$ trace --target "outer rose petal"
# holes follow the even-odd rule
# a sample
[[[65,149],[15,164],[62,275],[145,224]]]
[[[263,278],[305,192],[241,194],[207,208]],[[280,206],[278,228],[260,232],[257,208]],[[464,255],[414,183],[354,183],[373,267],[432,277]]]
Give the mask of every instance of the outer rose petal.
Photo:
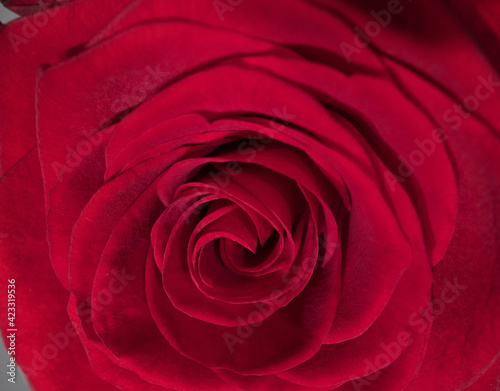
[[[433,296],[439,300],[449,294],[450,289],[447,282],[451,282],[457,286],[456,299],[446,306],[442,312],[435,319],[430,337],[428,350],[421,369],[415,380],[415,388],[435,391],[449,389],[463,389],[479,380],[481,375],[487,372],[499,357],[500,351],[500,320],[498,316],[500,305],[500,267],[498,246],[499,238],[500,207],[498,200],[500,185],[498,180],[492,180],[491,172],[484,167],[500,167],[497,144],[473,141],[462,133],[456,149],[469,148],[468,156],[463,155],[458,158],[459,168],[462,174],[461,200],[456,232],[446,256],[434,270],[434,283]],[[489,391],[495,387],[484,388]],[[490,369],[498,374],[498,370]]]
[[[38,391],[60,391],[117,390],[114,386],[103,381],[93,373],[84,350],[67,315],[66,306],[69,295],[58,282],[50,263],[45,238],[45,229],[42,184],[41,177],[33,175],[40,172],[38,157],[35,150],[18,163],[13,170],[3,177],[0,182],[0,227],[9,227],[9,231],[2,232],[0,269],[2,277],[0,284],[2,292],[7,292],[7,277],[16,279],[16,362],[24,370],[31,385]],[[9,333],[4,330],[9,329],[6,316],[1,316],[0,323],[4,340]],[[7,300],[0,300],[1,313],[7,314]],[[53,338],[59,339],[60,347],[56,346]]]
[[[463,390],[470,391],[498,391],[500,384],[500,356],[498,356],[491,366],[487,371],[483,373],[479,373],[476,377],[472,379],[472,384],[468,387]]]
[[[466,388],[477,375],[487,370],[500,351],[498,310],[500,297],[498,249],[500,212],[498,208],[499,180],[492,173],[500,167],[498,156],[500,122],[497,114],[500,101],[500,92],[494,91],[458,129],[447,131],[452,153],[458,162],[456,170],[459,175],[459,210],[455,233],[449,248],[440,263],[435,267],[433,296],[435,300],[440,298],[446,285],[446,280],[456,277],[458,284],[469,286],[459,297],[436,316],[431,333],[428,350],[421,368],[415,380],[415,389],[441,390]],[[500,79],[482,55],[456,22],[437,2],[408,3],[408,10],[398,15],[398,24],[410,26],[425,13],[429,31],[447,41],[446,51],[439,45],[430,47],[423,38],[410,47],[405,36],[396,29],[385,29],[377,39],[377,48],[384,55],[394,60],[388,63],[392,69],[405,77],[404,87],[415,99],[429,111],[439,124],[449,126],[443,119],[443,114],[456,102],[461,102],[467,96],[474,95],[479,84],[478,77],[493,75],[495,81]],[[352,8],[345,1],[341,11],[357,25],[364,26],[370,16]],[[401,73],[401,66],[414,73],[421,74],[444,93],[440,96],[413,78]],[[385,3],[379,2],[379,9],[384,9]],[[465,57],[467,61],[456,61]]]
[[[493,0],[479,0],[475,1],[445,0],[450,6],[450,8],[455,10],[462,21],[465,29],[470,32],[471,36],[480,44],[480,47],[489,58],[492,64],[500,74],[500,53],[498,49],[500,46],[500,25],[498,22],[500,19],[500,2]]]
[[[67,50],[89,39],[113,17],[128,0],[107,2],[90,22],[77,28],[66,23],[72,12],[91,13],[98,1],[79,2],[71,7],[62,7],[50,15],[50,24],[40,28],[35,36],[17,47],[11,43],[15,36],[21,37],[24,24],[33,21],[32,17],[19,19],[0,29],[0,49],[2,56],[0,67],[0,83],[3,91],[0,97],[1,144],[0,215],[2,230],[8,227],[9,231],[2,232],[1,273],[5,278],[0,283],[2,291],[6,290],[6,277],[10,276],[16,279],[17,309],[19,329],[16,336],[24,342],[17,345],[17,361],[25,372],[30,383],[38,390],[115,390],[114,386],[102,381],[92,371],[81,343],[74,335],[65,308],[69,295],[54,279],[54,272],[49,260],[46,240],[42,182],[36,145],[35,120],[35,71],[38,66],[55,61],[64,56]],[[68,346],[59,350],[55,357],[47,360],[44,356],[51,357],[53,342],[49,336],[59,333],[68,336]],[[1,312],[6,313],[6,300],[0,302]],[[4,332],[7,328],[5,317],[1,317],[1,325]],[[30,314],[29,321],[24,314]]]
[[[77,331],[79,336],[84,344],[94,371],[105,380],[117,385],[121,389],[125,391],[133,391],[137,390],[146,391],[173,391],[173,389],[147,382],[142,379],[134,372],[117,365],[118,359],[114,359],[115,362],[100,349],[99,345],[88,339],[81,327],[80,320],[75,310],[75,298],[71,296],[68,308],[69,315]]]
[[[0,176],[6,172],[36,145],[35,120],[35,76],[37,68],[45,64],[53,63],[65,57],[67,51],[87,41],[93,36],[131,0],[114,0],[108,1],[104,4],[95,0],[86,0],[67,6],[63,6],[48,12],[38,14],[47,18],[48,22],[46,26],[36,27],[34,20],[36,15],[15,20],[0,30],[0,50],[2,57],[0,64],[0,83],[2,90],[0,97],[0,121],[2,129],[0,133],[0,142],[2,146],[2,152],[0,156]],[[68,19],[72,19],[73,15],[95,14],[93,17],[87,19],[88,23],[68,23]],[[32,24],[36,30],[32,38],[25,38],[23,30],[27,24]],[[95,13],[96,6],[101,10]]]

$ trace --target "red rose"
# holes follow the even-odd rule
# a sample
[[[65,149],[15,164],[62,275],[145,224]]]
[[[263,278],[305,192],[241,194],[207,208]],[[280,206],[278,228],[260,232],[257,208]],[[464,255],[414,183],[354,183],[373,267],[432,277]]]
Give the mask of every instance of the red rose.
[[[500,12],[498,4],[392,0],[371,2],[278,0],[106,1],[85,0],[70,2],[13,1],[10,5],[27,16],[1,27],[1,137],[2,275],[1,324],[7,349],[36,390],[403,390],[494,390],[500,373],[499,256],[500,133],[498,56],[499,32],[491,16]]]

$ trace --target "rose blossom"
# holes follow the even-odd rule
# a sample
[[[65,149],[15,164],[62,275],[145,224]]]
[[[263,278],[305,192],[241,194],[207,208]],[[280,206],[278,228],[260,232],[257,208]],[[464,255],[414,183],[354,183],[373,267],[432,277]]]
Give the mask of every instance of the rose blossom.
[[[403,390],[495,390],[499,373],[499,246],[500,142],[498,53],[500,32],[495,23],[500,7],[487,2],[375,1],[240,1],[84,0],[35,4],[31,1],[12,1],[5,4],[25,16],[0,28],[1,69],[0,144],[3,285],[16,279],[17,361],[35,390]],[[5,316],[1,316],[4,339],[10,327]]]

